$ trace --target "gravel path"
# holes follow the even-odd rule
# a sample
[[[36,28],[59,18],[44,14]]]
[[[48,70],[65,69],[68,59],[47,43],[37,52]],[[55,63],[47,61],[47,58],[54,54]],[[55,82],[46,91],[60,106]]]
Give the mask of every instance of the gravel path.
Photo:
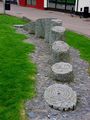
[[[43,97],[44,92],[47,87],[57,82],[53,80],[50,74],[51,70],[50,68],[52,63],[52,59],[48,44],[43,41],[45,40],[41,39],[38,39],[34,37],[36,36],[30,35],[29,36],[29,40],[28,38],[26,42],[28,42],[32,43],[36,46],[36,50],[35,53],[32,54],[32,58],[37,65],[38,72],[37,77],[37,95],[33,100],[29,101],[26,102],[26,112],[28,116],[29,120],[90,120],[90,77],[87,72],[88,66],[88,64],[80,58],[79,53],[78,51],[72,48],[70,48],[70,54],[72,59],[71,60],[71,64],[73,65],[74,75],[75,77],[74,82],[68,84],[77,92],[78,97],[78,101],[76,109],[73,111],[62,112],[57,110],[55,110],[49,107],[45,101]],[[18,32],[22,31],[21,32],[26,34],[26,32],[22,30],[18,30],[20,31]]]

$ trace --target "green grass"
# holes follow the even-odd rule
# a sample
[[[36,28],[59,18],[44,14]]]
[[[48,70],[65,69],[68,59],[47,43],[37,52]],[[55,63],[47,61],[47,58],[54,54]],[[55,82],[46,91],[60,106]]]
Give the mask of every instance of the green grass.
[[[28,54],[34,52],[35,47],[34,46],[34,45],[23,42],[23,40],[27,38],[26,36],[18,33],[16,33],[16,31],[12,26],[15,24],[23,24],[27,23],[19,18],[14,17],[5,15],[0,15],[0,120],[23,120],[24,118],[24,110],[23,112],[24,105],[24,101],[28,99],[28,98],[31,99],[36,94],[35,91],[35,83],[36,65],[28,58]]]
[[[80,54],[81,58],[89,62],[90,64],[90,38],[87,37],[83,35],[76,33],[72,31],[66,31],[66,39],[68,44],[73,47],[79,50],[80,52]]]

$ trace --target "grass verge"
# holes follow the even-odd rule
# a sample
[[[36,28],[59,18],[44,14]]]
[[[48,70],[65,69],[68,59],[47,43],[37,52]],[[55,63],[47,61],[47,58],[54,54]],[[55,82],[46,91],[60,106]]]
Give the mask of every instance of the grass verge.
[[[29,99],[33,97],[35,94],[35,81],[36,67],[34,63],[28,58],[28,54],[34,52],[35,47],[34,46],[34,45],[23,42],[23,40],[27,38],[25,35],[16,33],[16,31],[12,26],[15,24],[25,24],[25,20],[24,22],[22,19],[6,15],[0,15],[0,120],[22,120],[23,116],[20,115],[24,113],[23,112],[21,113],[23,107],[22,107],[25,100],[29,98]]]
[[[68,44],[73,47],[79,50],[80,52],[80,54],[81,58],[85,60],[90,63],[90,38],[80,34],[76,33],[72,31],[68,31],[67,29],[66,34],[66,39]],[[90,67],[88,72],[89,72],[90,75]]]

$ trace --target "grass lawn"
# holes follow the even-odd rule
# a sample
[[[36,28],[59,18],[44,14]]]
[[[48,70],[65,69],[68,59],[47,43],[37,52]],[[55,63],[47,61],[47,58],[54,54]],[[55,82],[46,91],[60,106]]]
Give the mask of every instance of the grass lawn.
[[[0,120],[24,120],[24,101],[31,98],[36,95],[35,90],[35,83],[36,65],[28,58],[28,54],[33,52],[35,48],[34,45],[23,42],[23,40],[27,38],[26,36],[18,33],[16,33],[16,31],[12,26],[15,24],[25,24],[25,21],[24,21],[19,18],[9,16],[5,15],[0,15]]]
[[[89,62],[90,64],[90,38],[87,37],[83,35],[76,33],[72,31],[66,31],[66,39],[68,44],[73,47],[79,50],[80,52],[80,54],[81,58]]]

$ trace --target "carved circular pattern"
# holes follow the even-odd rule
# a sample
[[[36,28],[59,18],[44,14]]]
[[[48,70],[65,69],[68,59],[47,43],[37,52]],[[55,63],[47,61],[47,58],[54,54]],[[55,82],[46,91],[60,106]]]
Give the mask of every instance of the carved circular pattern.
[[[60,63],[56,63],[51,67],[53,72],[56,74],[65,74],[73,72],[72,71],[72,65],[68,63],[62,62],[58,62]]]
[[[44,97],[46,101],[49,105],[55,109],[62,110],[66,110],[73,109],[76,105],[77,101],[77,97],[76,92],[72,90],[72,88],[67,85],[63,84],[56,84],[52,85],[45,90]]]
[[[63,41],[55,41],[52,45],[52,50],[58,52],[63,53],[64,51],[64,53],[68,51],[69,49],[69,45]]]

